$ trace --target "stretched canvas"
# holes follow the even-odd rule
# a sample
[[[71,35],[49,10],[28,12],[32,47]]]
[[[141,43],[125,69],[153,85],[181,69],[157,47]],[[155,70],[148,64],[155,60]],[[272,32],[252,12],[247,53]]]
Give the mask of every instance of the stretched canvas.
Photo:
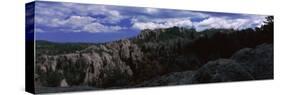
[[[228,13],[199,11],[136,7],[106,5],[40,1],[36,1],[26,4],[26,91],[33,93],[48,93],[91,90],[92,91],[100,90],[163,86],[188,85],[193,84],[259,80],[273,79],[273,15],[267,15]]]

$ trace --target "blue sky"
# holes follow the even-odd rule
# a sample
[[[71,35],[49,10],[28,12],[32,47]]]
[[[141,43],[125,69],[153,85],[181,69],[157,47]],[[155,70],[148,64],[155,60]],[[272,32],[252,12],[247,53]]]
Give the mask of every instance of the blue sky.
[[[225,28],[242,29],[249,28],[258,27],[262,25],[265,18],[265,15],[236,14],[226,13],[204,12],[196,11],[178,10],[168,9],[146,8],[140,7],[128,7],[118,6],[104,5],[88,4],[68,3],[37,1],[35,8],[35,31],[37,40],[45,40],[57,42],[92,42],[94,43],[105,42],[122,39],[135,36],[143,29],[167,28],[175,26],[184,27],[193,27],[200,31],[211,28]]]

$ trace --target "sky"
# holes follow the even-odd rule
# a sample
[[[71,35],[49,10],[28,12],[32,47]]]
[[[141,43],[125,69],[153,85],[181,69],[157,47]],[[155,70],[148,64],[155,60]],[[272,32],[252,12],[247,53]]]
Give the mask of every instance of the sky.
[[[146,29],[167,28],[175,26],[184,27],[192,27],[199,31],[212,28],[231,28],[239,30],[243,29],[248,28],[260,27],[265,19],[265,15],[242,14],[210,12],[192,11],[185,10],[165,9],[154,8],[134,7],[115,6],[109,5],[85,4],[74,3],[56,2],[36,1],[35,6],[35,16],[34,16],[36,40],[44,40],[56,42],[87,42],[98,43],[111,41],[133,37],[139,34],[141,30]],[[32,14],[32,10],[27,10],[27,16]]]

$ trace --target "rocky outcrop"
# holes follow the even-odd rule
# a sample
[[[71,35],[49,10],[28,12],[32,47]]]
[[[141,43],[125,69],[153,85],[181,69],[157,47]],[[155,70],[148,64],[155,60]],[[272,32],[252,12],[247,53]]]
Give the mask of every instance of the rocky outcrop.
[[[249,80],[272,79],[273,79],[273,48],[272,44],[262,44],[253,49],[249,48],[245,48],[240,50],[235,53],[234,53],[232,57],[228,59],[220,59],[212,61],[210,61],[197,70],[193,71],[176,72],[161,76],[139,84],[139,85],[136,86],[159,86],[164,85],[185,84],[205,83],[222,82],[238,81]]]
[[[257,47],[253,49],[249,48],[245,48],[240,50],[233,54],[233,56],[229,59],[221,59],[214,61],[209,62],[205,65],[199,69],[193,77],[191,81],[194,83],[215,82],[235,81],[248,80],[270,79],[273,79],[273,48],[272,44],[262,44],[257,46]]]
[[[218,59],[220,60],[211,61],[209,62],[198,70],[194,75],[193,77],[192,75],[191,83],[203,83],[220,82],[237,81],[249,80],[253,80],[254,79],[252,75],[240,65],[233,60],[229,59]]]
[[[246,48],[242,49],[234,54],[231,58],[232,59],[239,63],[239,64],[249,72],[252,74],[255,79],[272,79],[273,77],[273,45],[271,44],[261,44],[254,49]]]
[[[70,54],[66,54],[53,56],[44,55],[39,57],[36,63],[37,72],[40,83],[44,86],[61,86],[66,87],[64,86],[83,85],[90,85],[100,87],[105,87],[117,85],[119,86],[123,85],[127,85],[129,81],[132,77],[134,73],[133,72],[131,67],[136,68],[136,64],[131,64],[142,60],[140,50],[134,45],[130,43],[127,39],[118,43],[110,43],[105,45],[93,46],[84,50],[79,53]],[[130,63],[126,62],[129,60],[134,62]]]

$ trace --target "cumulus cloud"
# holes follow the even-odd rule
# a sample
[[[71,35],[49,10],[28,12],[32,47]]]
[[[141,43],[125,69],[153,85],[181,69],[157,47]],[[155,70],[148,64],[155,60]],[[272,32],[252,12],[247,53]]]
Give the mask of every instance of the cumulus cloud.
[[[124,27],[116,26],[106,26],[99,23],[92,23],[87,25],[82,29],[85,31],[92,32],[90,33],[104,32],[114,32],[118,31],[122,29],[126,29]]]
[[[119,21],[125,18],[125,17],[118,12],[120,11],[114,10],[116,9],[109,7],[104,6],[106,5],[94,5],[96,6],[84,4],[67,3],[66,3],[61,3],[62,7],[69,7],[67,8],[74,10],[72,11],[78,14],[83,16],[92,15],[102,15],[106,17],[104,18],[100,18],[99,21],[101,22],[114,23],[112,24],[116,23],[121,22]]]
[[[126,29],[124,27],[116,26],[106,26],[98,22],[97,19],[91,17],[85,16],[71,16],[67,19],[62,19],[54,18],[50,20],[44,20],[43,18],[37,17],[36,18],[36,22],[44,25],[45,26],[53,28],[57,28],[56,30],[71,32],[89,32],[93,33],[102,32],[114,32],[118,31],[122,29]],[[42,32],[43,30],[38,28],[38,31],[35,32]]]
[[[76,28],[81,27],[85,25],[89,24],[94,21],[96,21],[96,19],[91,17],[85,16],[86,17],[78,16],[71,16],[70,18],[64,21],[61,21],[61,24],[65,24],[76,27]]]
[[[168,18],[166,19],[154,19],[150,21],[146,22],[138,22],[137,20],[133,20],[133,26],[132,26],[133,28],[142,29],[149,29],[164,28],[169,28],[175,26],[187,27],[191,27],[192,25],[192,23],[190,19],[188,18]]]
[[[113,32],[120,31],[126,29],[136,29],[140,30],[144,29],[167,28],[175,26],[184,27],[194,27],[200,31],[205,29],[214,28],[226,28],[241,29],[254,27],[258,27],[262,25],[264,20],[264,16],[250,15],[244,15],[236,14],[235,16],[230,14],[203,12],[192,11],[176,10],[172,10],[152,8],[143,8],[125,7],[98,5],[79,4],[73,3],[54,3],[40,2],[36,3],[35,22],[37,28],[42,30],[43,29],[57,30],[61,31],[72,32],[89,32],[93,33],[102,32]],[[56,30],[52,32],[57,32]]]
[[[141,29],[150,29],[163,28],[167,28],[175,26],[184,27],[193,27],[200,31],[207,29],[214,28],[225,28],[230,29],[228,28],[239,30],[249,28],[258,27],[262,26],[265,19],[265,16],[256,16],[250,15],[246,17],[235,18],[225,17],[209,17],[204,19],[200,21],[191,21],[190,18],[174,18],[154,19],[150,18],[140,17],[136,19],[132,19],[132,23],[133,23],[132,27],[134,28]]]
[[[262,25],[264,20],[264,17],[262,16],[252,16],[254,17],[246,18],[236,18],[232,19],[234,18],[220,17],[210,17],[199,22],[194,23],[195,28],[200,31],[207,29],[214,28],[225,28],[229,29],[230,28],[238,30],[245,29],[245,28],[258,27]]]
[[[126,17],[121,15],[118,11],[114,10],[107,10],[107,14],[104,14],[108,16],[107,17],[103,19],[101,19],[101,22],[105,22],[113,24],[119,23],[122,19],[126,18]]]
[[[119,13],[120,12],[103,5],[97,5],[95,6],[86,4],[66,3],[56,3],[38,2],[36,6],[36,10],[35,23],[36,23],[38,27],[40,27],[59,28],[54,30],[62,30],[70,32],[79,32],[83,31],[88,32],[94,32],[92,31],[86,31],[83,29],[90,29],[88,28],[83,28],[93,23],[100,23],[98,24],[105,26],[101,23],[106,23],[115,24],[120,22],[120,20],[124,19],[124,16]],[[94,17],[95,15],[104,16],[104,17],[98,19]],[[113,28],[113,32],[118,29],[117,26]],[[102,29],[104,30],[99,32],[102,32],[109,29]],[[110,27],[112,26],[107,26]],[[108,27],[103,27],[106,28]]]
[[[44,25],[50,27],[57,27],[68,26],[72,26],[73,28],[77,28],[87,24],[89,24],[94,21],[96,21],[96,19],[91,17],[85,16],[71,16],[67,19],[61,19],[57,18],[47,19],[47,20],[39,16],[36,16],[35,19],[36,24],[39,24]]]

